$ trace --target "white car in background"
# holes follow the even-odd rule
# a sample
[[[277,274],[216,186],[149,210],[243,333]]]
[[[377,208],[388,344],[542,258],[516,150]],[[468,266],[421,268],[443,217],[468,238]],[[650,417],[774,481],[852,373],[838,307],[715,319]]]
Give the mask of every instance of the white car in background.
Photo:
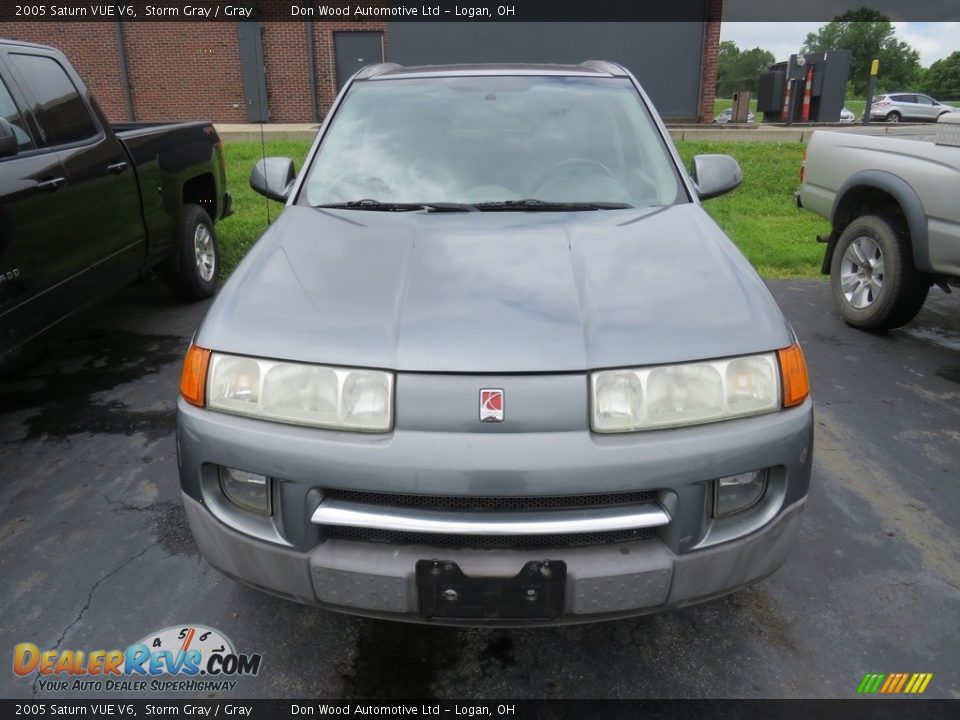
[[[850,124],[854,123],[855,119],[855,115],[852,111],[845,107],[843,107],[840,113],[839,123]]]
[[[874,100],[870,112],[871,120],[878,120],[891,123],[898,123],[902,120],[913,121],[925,121],[936,122],[938,118],[947,113],[957,112],[960,108],[942,103],[926,95],[918,93],[895,93],[882,95]]]

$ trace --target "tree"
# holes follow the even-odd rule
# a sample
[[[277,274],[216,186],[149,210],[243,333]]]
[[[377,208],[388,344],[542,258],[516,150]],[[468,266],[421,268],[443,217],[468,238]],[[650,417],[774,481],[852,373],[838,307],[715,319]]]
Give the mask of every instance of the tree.
[[[755,92],[757,88],[758,78],[761,73],[765,72],[770,64],[774,63],[775,57],[771,52],[758,48],[741,51],[734,41],[721,41],[718,57],[716,93],[718,97],[730,97],[733,92],[744,90]]]
[[[921,70],[919,53],[908,44],[896,38],[895,30],[888,17],[877,11],[865,7],[836,16],[833,21],[821,27],[818,32],[808,34],[802,52],[809,53],[846,49],[851,51],[850,83],[857,94],[864,94],[868,83],[870,68],[873,59],[879,59],[878,90],[909,89],[917,80]]]
[[[922,86],[925,91],[939,100],[955,100],[960,99],[960,51],[955,51],[948,57],[935,61],[925,73],[925,80]]]

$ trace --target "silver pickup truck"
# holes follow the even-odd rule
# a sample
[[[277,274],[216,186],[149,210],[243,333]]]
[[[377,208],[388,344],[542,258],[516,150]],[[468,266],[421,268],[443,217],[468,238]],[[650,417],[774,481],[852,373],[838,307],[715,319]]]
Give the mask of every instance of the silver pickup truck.
[[[817,238],[827,245],[821,272],[831,275],[831,286],[838,307],[847,324],[866,330],[892,329],[908,322],[920,311],[932,284],[947,292],[960,281],[960,128],[960,114],[942,117],[934,134],[883,136],[846,132],[814,132],[810,140],[804,164],[801,189],[795,195],[797,204],[830,220],[832,228],[829,235]]]

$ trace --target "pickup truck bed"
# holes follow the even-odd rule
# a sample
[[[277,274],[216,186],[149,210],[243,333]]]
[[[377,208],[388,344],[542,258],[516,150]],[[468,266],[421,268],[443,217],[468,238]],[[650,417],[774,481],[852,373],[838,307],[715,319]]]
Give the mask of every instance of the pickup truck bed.
[[[226,175],[221,145],[212,124],[208,122],[182,122],[178,123],[133,123],[111,124],[112,129],[132,159],[141,188],[143,220],[149,234],[146,264],[151,265],[163,261],[170,253],[169,240],[176,240],[180,206],[184,204],[200,205],[211,219],[219,220],[233,213],[231,196],[222,189],[226,181],[218,183],[216,170]],[[143,187],[164,188],[158,193],[143,192]],[[214,161],[219,168],[210,167]]]
[[[15,363],[24,347],[74,311],[156,268],[185,299],[209,297],[216,287],[219,258],[214,223],[231,212],[231,199],[226,187],[222,145],[209,122],[109,124],[68,59],[51,47],[0,40],[0,369]]]
[[[827,244],[822,271],[830,274],[837,305],[847,322],[863,329],[887,329],[907,323],[920,309],[932,284],[946,288],[960,278],[960,210],[954,190],[960,186],[960,117],[942,118],[934,134],[878,135],[848,132],[815,131],[808,146],[801,189],[797,194],[797,204],[831,221],[831,233],[823,239]]]

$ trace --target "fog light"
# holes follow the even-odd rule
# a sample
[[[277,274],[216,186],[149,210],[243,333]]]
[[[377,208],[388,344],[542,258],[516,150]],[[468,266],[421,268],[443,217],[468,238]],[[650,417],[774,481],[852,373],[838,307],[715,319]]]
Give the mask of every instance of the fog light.
[[[765,491],[767,482],[767,470],[759,470],[721,478],[715,482],[714,517],[725,517],[745,510],[756,504],[762,497]]]
[[[238,506],[254,513],[265,515],[271,515],[270,484],[266,476],[226,467],[220,467],[220,482],[221,488],[228,499]]]

